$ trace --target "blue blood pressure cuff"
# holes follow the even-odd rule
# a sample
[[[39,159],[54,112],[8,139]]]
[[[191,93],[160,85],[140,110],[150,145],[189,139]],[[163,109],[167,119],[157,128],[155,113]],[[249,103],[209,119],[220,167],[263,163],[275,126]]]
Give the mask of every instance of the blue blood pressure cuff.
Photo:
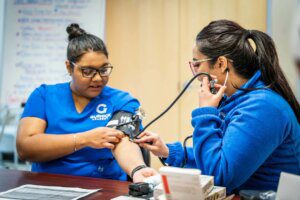
[[[139,116],[129,112],[123,111],[119,111],[115,113],[114,113],[112,118],[111,119],[107,124],[106,127],[115,128],[118,130],[122,131],[125,135],[129,136],[129,137],[131,141],[136,138],[136,137],[139,133],[140,128],[141,124],[141,120]]]

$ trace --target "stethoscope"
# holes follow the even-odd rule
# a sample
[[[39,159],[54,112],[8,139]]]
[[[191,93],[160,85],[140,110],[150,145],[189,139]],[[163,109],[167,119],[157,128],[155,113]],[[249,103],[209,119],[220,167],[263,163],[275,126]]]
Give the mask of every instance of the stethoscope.
[[[212,94],[216,94],[217,92],[216,87],[215,89],[215,84],[217,81],[212,78],[211,75],[205,72],[201,72],[199,73],[198,73],[193,77],[190,80],[179,94],[165,110],[155,118],[151,121],[141,130],[136,133],[138,134],[133,135],[129,135],[131,142],[135,139],[150,126],[160,118],[171,109],[174,105],[184,93],[190,85],[197,77],[202,76],[207,76],[209,81],[210,86],[210,90]],[[123,123],[117,125],[116,128],[126,125],[131,124],[143,119],[145,115],[144,111],[142,110],[138,110],[138,113],[136,113],[131,121]],[[189,139],[192,138],[192,135],[186,137],[183,144],[184,152],[184,160],[181,166],[181,168],[185,166],[188,159],[186,144]],[[227,82],[228,78],[228,69],[227,71],[225,80],[224,82],[224,86]],[[163,159],[159,157],[159,159],[164,166],[167,166]]]

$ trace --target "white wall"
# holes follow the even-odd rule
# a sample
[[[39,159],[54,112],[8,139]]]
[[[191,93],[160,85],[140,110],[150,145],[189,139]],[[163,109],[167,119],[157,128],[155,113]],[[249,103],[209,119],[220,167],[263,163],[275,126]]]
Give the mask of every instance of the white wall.
[[[4,18],[5,12],[4,14],[5,8],[5,1],[0,1],[0,73],[1,75],[2,74],[3,64],[3,46],[4,30]],[[0,89],[1,87],[2,89],[1,85],[2,81],[2,77],[0,74]],[[1,94],[1,90],[0,92]]]
[[[299,90],[300,86],[297,82],[298,79],[296,71],[296,67],[294,65],[293,61],[291,44],[293,41],[291,35],[292,35],[291,30],[296,30],[292,28],[294,18],[297,12],[300,13],[300,0],[268,0],[270,10],[269,8],[268,10],[272,13],[268,13],[269,18],[268,21],[268,31],[271,35],[274,40],[278,53],[281,66],[292,88],[296,93],[296,95],[300,96]]]

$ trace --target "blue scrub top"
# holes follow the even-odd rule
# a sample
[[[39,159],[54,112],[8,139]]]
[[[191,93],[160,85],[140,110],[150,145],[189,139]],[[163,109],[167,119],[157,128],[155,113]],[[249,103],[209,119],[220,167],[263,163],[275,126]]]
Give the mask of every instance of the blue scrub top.
[[[78,113],[75,107],[70,86],[70,83],[60,83],[62,84],[48,85],[44,84],[34,90],[27,102],[22,117],[36,117],[44,120],[48,123],[45,132],[47,134],[69,134],[83,132],[99,127],[105,127],[115,112],[120,110],[134,113],[140,105],[137,99],[133,98],[130,94],[107,86],[104,87],[100,95],[91,100],[81,113]],[[120,167],[114,158],[110,149],[105,148],[101,149],[95,149],[86,147],[71,154],[52,161],[46,162],[33,163],[32,167],[32,171],[37,172],[44,172],[60,174],[67,174],[80,176],[95,177],[122,180],[126,180],[126,174]]]

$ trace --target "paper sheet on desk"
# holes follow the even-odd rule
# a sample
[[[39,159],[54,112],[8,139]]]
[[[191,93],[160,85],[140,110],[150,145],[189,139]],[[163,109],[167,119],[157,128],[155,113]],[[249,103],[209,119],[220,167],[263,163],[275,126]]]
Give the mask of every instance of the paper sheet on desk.
[[[86,189],[70,187],[45,186],[26,184],[28,185],[23,185],[19,187],[3,192],[0,193],[0,200],[5,200],[3,199],[9,200],[11,199],[16,200],[20,199],[25,200],[38,200],[42,199],[49,200],[58,200],[56,199],[65,200],[76,200],[89,195],[102,189]]]
[[[299,193],[300,185],[300,176],[282,172],[280,176],[280,177],[277,194],[276,196],[276,200],[299,200],[300,198],[300,191]]]

